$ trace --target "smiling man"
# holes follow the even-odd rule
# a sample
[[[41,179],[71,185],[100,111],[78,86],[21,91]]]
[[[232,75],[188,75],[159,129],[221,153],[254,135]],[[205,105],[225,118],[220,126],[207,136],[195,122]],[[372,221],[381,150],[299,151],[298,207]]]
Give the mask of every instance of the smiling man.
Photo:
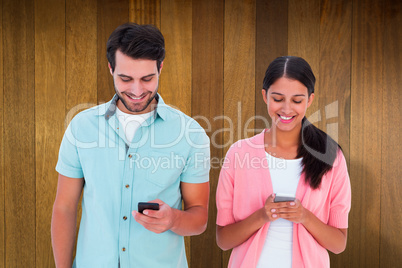
[[[62,140],[56,169],[59,173],[58,188],[53,210],[52,223],[52,244],[57,267],[171,267],[187,267],[183,236],[197,235],[205,231],[208,214],[209,182],[209,138],[197,122],[179,111],[165,105],[162,98],[158,93],[158,85],[165,55],[164,38],[155,26],[129,23],[119,26],[111,35],[107,43],[107,56],[116,94],[109,102],[79,113],[70,123]],[[76,229],[77,207],[82,190],[82,214],[75,260],[72,260]],[[137,209],[139,202],[157,203],[158,210],[145,209],[141,214]]]

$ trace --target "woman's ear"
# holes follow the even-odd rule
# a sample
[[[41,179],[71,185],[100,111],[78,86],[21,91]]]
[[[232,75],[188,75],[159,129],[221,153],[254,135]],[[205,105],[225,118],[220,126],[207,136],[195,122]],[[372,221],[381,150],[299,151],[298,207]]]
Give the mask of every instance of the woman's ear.
[[[310,108],[311,103],[312,104],[314,97],[314,93],[313,93],[309,96],[308,101],[307,109],[309,106]]]
[[[264,89],[262,89],[262,94],[264,102],[267,104],[267,91]]]

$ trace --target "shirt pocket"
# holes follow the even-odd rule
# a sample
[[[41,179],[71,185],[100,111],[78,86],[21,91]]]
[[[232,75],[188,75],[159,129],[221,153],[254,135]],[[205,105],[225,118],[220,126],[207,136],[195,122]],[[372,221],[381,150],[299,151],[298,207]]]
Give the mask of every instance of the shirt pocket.
[[[181,156],[173,152],[168,153],[151,151],[148,155],[149,159],[150,166],[146,172],[146,179],[150,182],[156,185],[164,188],[168,187],[173,184],[180,182],[180,176],[183,170],[186,163],[184,157]]]

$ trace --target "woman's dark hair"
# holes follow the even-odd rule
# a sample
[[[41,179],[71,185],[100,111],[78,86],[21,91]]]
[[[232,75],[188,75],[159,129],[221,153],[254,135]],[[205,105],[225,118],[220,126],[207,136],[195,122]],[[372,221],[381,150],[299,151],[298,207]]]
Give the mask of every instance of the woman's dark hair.
[[[297,153],[297,158],[302,158],[302,164],[306,182],[314,189],[319,188],[322,180],[323,175],[330,171],[336,158],[339,146],[331,137],[324,132],[313,125],[304,117],[302,120],[302,127],[300,135],[300,141]],[[277,57],[268,67],[263,82],[263,89],[267,92],[270,86],[282,77],[298,81],[307,87],[309,97],[314,91],[315,77],[309,64],[303,58],[292,56]]]
[[[157,60],[157,69],[160,70],[161,64],[165,57],[165,49],[164,38],[159,29],[152,25],[140,25],[133,23],[127,23],[117,27],[110,36],[107,42],[107,57],[113,72],[115,68],[115,55],[117,50],[119,50],[124,54],[134,59],[142,59]]]

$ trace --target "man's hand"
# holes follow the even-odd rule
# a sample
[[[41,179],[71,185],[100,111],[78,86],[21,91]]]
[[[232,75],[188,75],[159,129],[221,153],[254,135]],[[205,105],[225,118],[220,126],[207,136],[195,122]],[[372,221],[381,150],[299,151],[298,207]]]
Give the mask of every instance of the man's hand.
[[[158,199],[154,200],[148,202],[159,203],[159,210],[152,210],[148,209],[144,210],[142,214],[137,211],[132,211],[132,214],[135,220],[142,225],[148,230],[159,234],[171,229],[177,217],[175,210],[168,205],[162,201]]]
[[[156,233],[162,233],[168,230],[182,236],[189,236],[201,234],[206,228],[208,217],[209,186],[209,182],[201,183],[187,183],[181,182],[181,190],[183,201],[183,210],[172,208],[169,205],[158,199],[150,201],[149,202],[159,203],[159,211],[148,210],[144,210],[144,215],[136,211],[131,212],[135,220],[149,230]]]

